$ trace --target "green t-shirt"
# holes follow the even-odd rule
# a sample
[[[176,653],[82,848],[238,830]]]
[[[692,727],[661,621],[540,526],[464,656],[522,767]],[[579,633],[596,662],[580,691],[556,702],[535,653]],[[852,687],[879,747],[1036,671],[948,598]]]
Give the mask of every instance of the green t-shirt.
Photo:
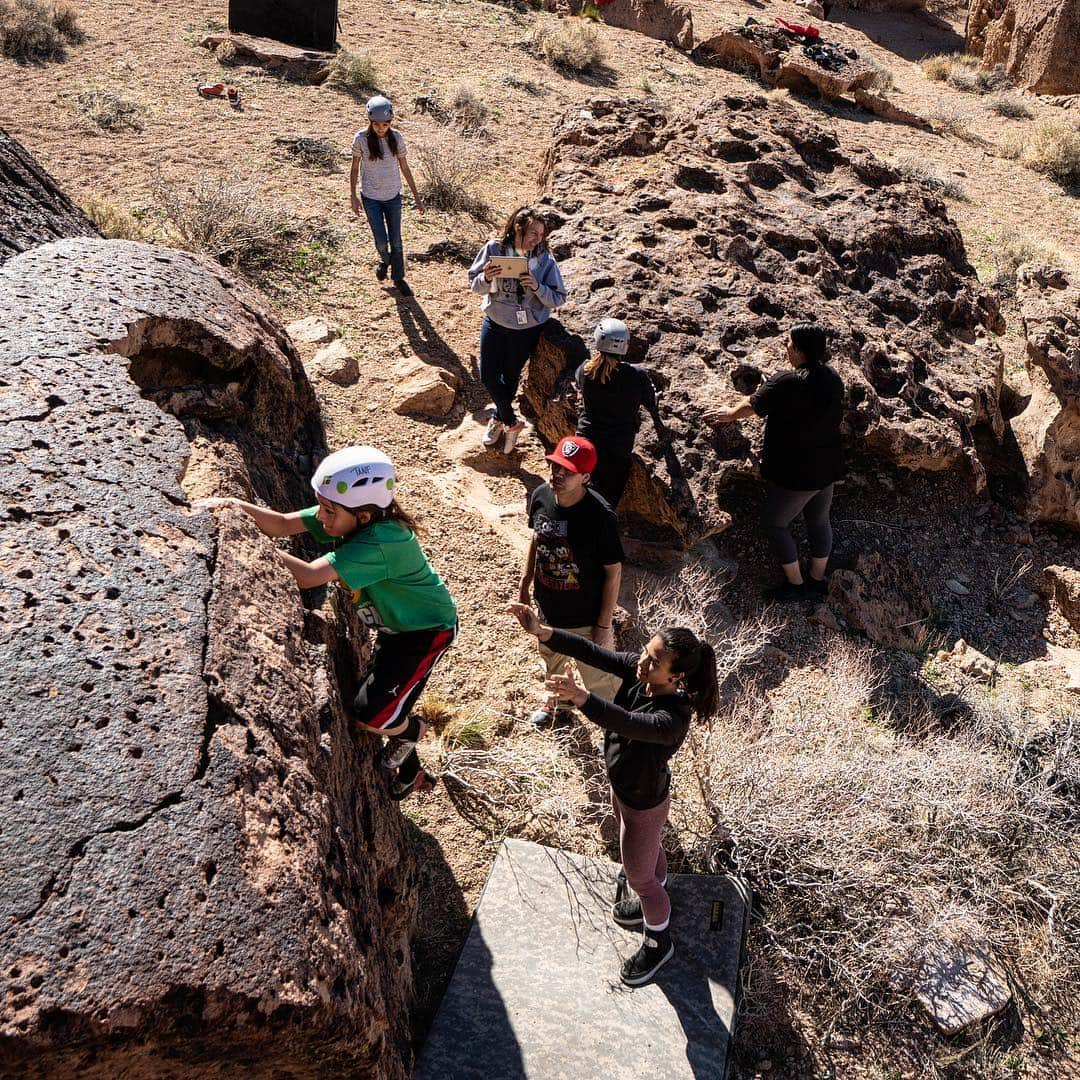
[[[301,511],[301,520],[310,534],[321,544],[336,546],[325,556],[352,595],[351,600],[362,620],[370,626],[395,632],[453,628],[457,622],[456,606],[445,585],[430,565],[413,533],[398,522],[386,520],[364,527],[344,540],[329,536],[317,521],[318,505]]]

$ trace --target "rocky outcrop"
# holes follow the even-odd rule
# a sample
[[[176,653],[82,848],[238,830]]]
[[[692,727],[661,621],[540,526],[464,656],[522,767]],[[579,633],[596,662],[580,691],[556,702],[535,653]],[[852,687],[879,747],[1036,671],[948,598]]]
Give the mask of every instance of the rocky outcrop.
[[[1027,341],[1027,366],[1032,394],[1025,410],[1011,423],[1027,469],[1027,513],[1031,519],[1080,528],[1080,283],[1066,271],[1044,266],[1024,266],[1017,275],[1017,293]]]
[[[1080,0],[970,0],[966,29],[966,48],[969,53],[980,56],[985,67],[1001,65],[1012,80],[1040,94],[1063,95],[1080,93]]]
[[[268,38],[242,33],[217,33],[204,36],[199,42],[200,46],[214,51],[227,50],[228,58],[243,63],[249,63],[260,66],[273,75],[294,81],[318,85],[326,81],[330,74],[334,53],[295,46]]]
[[[690,6],[677,0],[592,0],[604,22],[614,26],[634,31],[675,45],[689,51],[693,45],[693,20]],[[543,0],[543,9],[563,14],[580,14],[588,0]]]
[[[96,230],[89,220],[58,187],[53,179],[18,141],[0,129],[0,263],[36,245],[67,237],[96,235]]]
[[[188,494],[253,492],[281,506],[300,506],[309,461],[324,450],[315,401],[290,342],[256,294],[207,261],[141,244],[80,239],[44,245],[14,258],[0,272],[0,346],[3,350],[0,587],[2,796],[0,1070],[5,1076],[105,1078],[118,1076],[405,1077],[411,1065],[406,1018],[416,880],[402,821],[374,774],[371,744],[350,737],[341,703],[358,658],[335,626],[306,611],[269,542],[240,511],[192,512]]]
[[[1049,566],[1045,568],[1043,590],[1073,631],[1080,635],[1080,570],[1064,566]]]
[[[918,583],[918,578],[910,564],[901,557],[886,557],[876,550],[859,554],[851,568],[834,571],[829,577],[828,606],[845,620],[848,626],[862,633],[870,640],[887,648],[916,651],[926,643],[926,621],[931,611],[928,599]]]
[[[574,289],[564,310],[566,325],[585,331],[607,314],[626,319],[632,331],[630,359],[645,362],[661,392],[662,432],[646,419],[637,444],[638,460],[620,510],[634,536],[687,546],[727,525],[724,490],[736,475],[754,472],[761,428],[758,420],[713,429],[701,413],[721,401],[734,401],[784,365],[784,333],[795,322],[818,319],[830,330],[834,363],[848,387],[846,433],[852,453],[880,456],[909,469],[967,469],[976,483],[983,478],[970,433],[978,426],[1001,435],[1004,425],[998,406],[1002,360],[989,331],[1003,329],[995,302],[981,289],[944,204],[862,149],[843,147],[832,134],[759,96],[717,98],[676,119],[643,102],[599,98],[567,115],[557,127],[545,168],[546,211],[556,227],[551,245]],[[549,443],[572,428],[579,401],[565,375],[585,354],[582,340],[555,328],[533,356],[524,386],[526,408]]]
[[[742,72],[751,72],[769,86],[798,91],[815,90],[828,99],[872,87],[880,70],[855,52],[830,45],[814,44],[804,47],[829,59],[827,67],[807,54],[801,42],[779,27],[752,23],[722,31],[697,44],[693,55],[698,61]]]

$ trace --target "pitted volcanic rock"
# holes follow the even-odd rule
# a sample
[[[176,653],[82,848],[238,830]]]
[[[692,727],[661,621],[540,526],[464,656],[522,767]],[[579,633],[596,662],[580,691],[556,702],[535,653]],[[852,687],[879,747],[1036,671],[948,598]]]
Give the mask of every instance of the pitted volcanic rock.
[[[1080,93],[1080,0],[970,0],[966,29],[966,50],[980,57],[986,67],[1001,65],[1012,80],[1040,94],[1061,95]]]
[[[1024,266],[1018,273],[1017,292],[1027,343],[1027,367],[1033,393],[1023,413],[1012,421],[1012,426],[1027,467],[1028,515],[1033,519],[1080,528],[1080,282],[1069,272],[1047,266]]]
[[[16,139],[0,128],[0,263],[36,245],[67,237],[96,235],[96,230],[90,221],[58,187],[53,179]]]
[[[597,9],[601,19],[607,24],[641,33],[647,36],[668,42],[686,50],[692,49],[694,39],[692,10],[690,6],[677,0],[607,0]],[[586,5],[586,0],[543,0],[543,9],[566,15],[579,15]]]
[[[862,149],[843,147],[832,134],[756,96],[718,98],[677,120],[640,101],[599,99],[563,117],[546,161],[544,206],[556,229],[550,242],[572,288],[563,321],[583,334],[608,314],[626,320],[632,332],[630,359],[645,363],[661,393],[662,432],[646,420],[637,441],[637,460],[621,510],[633,535],[683,546],[718,531],[728,523],[723,491],[733,476],[754,470],[760,422],[711,428],[701,414],[783,367],[786,330],[797,322],[818,320],[829,329],[833,362],[847,385],[846,436],[851,453],[877,455],[909,469],[966,468],[977,484],[985,479],[971,440],[974,427],[1003,433],[998,400],[1003,359],[990,333],[1004,330],[995,301],[979,287],[958,231],[941,202]],[[585,354],[582,339],[553,326],[530,365],[523,393],[543,438],[551,442],[572,428],[578,406],[576,391],[563,376]]]
[[[255,293],[195,257],[138,244],[82,239],[35,247],[0,268],[1,420],[0,669],[3,727],[0,731],[0,902],[3,912],[0,1013],[0,1071],[6,1076],[90,1077],[193,1075],[406,1077],[410,1068],[406,1018],[416,877],[401,820],[374,773],[371,746],[349,737],[336,671],[356,668],[348,642],[333,631],[321,643],[307,640],[301,597],[268,541],[241,511],[193,512],[180,481],[190,460],[219,451],[235,470],[236,486],[285,500],[303,491],[299,463],[324,449],[315,402],[291,344]]]

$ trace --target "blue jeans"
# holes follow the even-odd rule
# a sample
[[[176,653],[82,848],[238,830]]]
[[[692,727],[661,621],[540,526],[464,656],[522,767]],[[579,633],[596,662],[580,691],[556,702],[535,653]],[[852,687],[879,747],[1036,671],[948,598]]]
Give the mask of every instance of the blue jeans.
[[[361,196],[362,203],[372,231],[376,249],[383,264],[390,264],[392,281],[404,280],[405,274],[402,239],[401,234],[402,198],[400,193],[391,200],[382,201]]]
[[[518,421],[512,405],[522,372],[538,341],[543,326],[526,327],[519,330],[505,328],[485,316],[480,333],[480,378],[495,405],[495,416],[504,424],[511,427]]]

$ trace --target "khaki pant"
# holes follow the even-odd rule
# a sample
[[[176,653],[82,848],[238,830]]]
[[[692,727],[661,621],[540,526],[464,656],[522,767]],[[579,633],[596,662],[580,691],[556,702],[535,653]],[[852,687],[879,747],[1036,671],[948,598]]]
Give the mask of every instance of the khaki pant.
[[[563,673],[565,664],[569,662],[575,665],[580,675],[585,688],[590,692],[609,701],[613,700],[621,684],[621,680],[619,676],[605,672],[564,655],[551,650],[543,642],[538,642],[540,654],[545,664],[547,676]],[[592,640],[592,626],[574,628],[560,627],[560,631]],[[568,702],[557,702],[560,708],[573,708]]]

